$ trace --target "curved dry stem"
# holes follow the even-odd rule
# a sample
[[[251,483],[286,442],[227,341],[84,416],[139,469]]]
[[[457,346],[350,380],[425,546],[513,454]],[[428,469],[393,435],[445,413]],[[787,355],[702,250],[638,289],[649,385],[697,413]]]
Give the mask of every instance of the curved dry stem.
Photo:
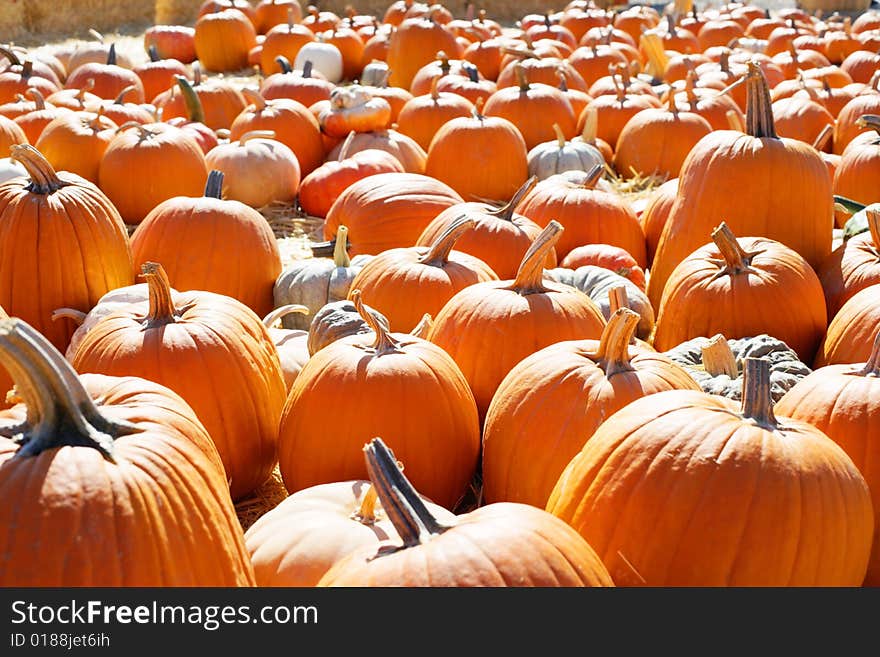
[[[878,330],[875,336],[871,353],[866,363],[857,373],[859,376],[880,377],[880,330]]]
[[[310,310],[307,306],[299,304],[288,304],[277,308],[272,311],[263,318],[262,322],[267,329],[272,328],[285,316],[296,313],[306,315],[310,314]]]
[[[495,210],[486,211],[486,215],[494,216],[502,220],[508,221],[512,221],[515,210],[526,196],[534,189],[538,182],[537,176],[531,176],[514,194],[510,201],[503,206]]]
[[[351,261],[348,252],[348,229],[345,225],[340,225],[337,230],[336,237],[333,249],[333,259],[336,267],[350,267]]]
[[[550,251],[555,245],[563,231],[562,224],[552,219],[541,233],[535,238],[522,260],[513,283],[508,289],[514,291],[523,296],[549,292],[548,288],[543,283],[544,263]]]
[[[390,334],[375,312],[363,303],[360,289],[350,291],[349,298],[353,303],[358,313],[361,317],[368,325],[375,335],[375,339],[371,347],[378,356],[388,353],[394,353],[399,351],[399,344]]]
[[[149,327],[162,325],[175,322],[179,314],[173,302],[171,286],[167,275],[161,264],[154,262],[147,262],[142,264],[140,277],[145,278],[148,284],[149,298],[149,306],[148,313],[141,321]]]
[[[33,193],[43,195],[50,194],[69,184],[60,179],[51,164],[36,148],[28,144],[17,144],[10,147],[11,159],[21,164],[25,169],[31,180],[28,190]]]
[[[598,348],[595,352],[589,352],[585,355],[603,369],[607,378],[622,372],[635,371],[630,361],[629,346],[633,338],[640,319],[639,314],[628,308],[619,308],[612,314],[601,335]]]
[[[419,322],[410,333],[410,335],[424,339],[427,339],[434,325],[433,318],[430,313],[425,313]]]
[[[51,316],[51,321],[56,321],[60,319],[69,319],[73,321],[78,325],[82,325],[87,316],[87,313],[73,308],[65,307],[54,310]]]
[[[428,266],[443,267],[447,264],[450,254],[459,238],[466,232],[473,229],[475,225],[475,221],[466,215],[460,215],[437,237],[431,245],[428,251],[418,259],[418,263]]]

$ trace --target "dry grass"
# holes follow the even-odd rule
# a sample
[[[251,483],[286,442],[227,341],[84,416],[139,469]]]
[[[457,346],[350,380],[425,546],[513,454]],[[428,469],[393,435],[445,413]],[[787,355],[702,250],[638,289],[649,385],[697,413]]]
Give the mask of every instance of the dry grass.
[[[288,497],[288,493],[283,483],[280,472],[277,465],[269,479],[249,497],[235,504],[236,514],[244,532],[262,516]]]

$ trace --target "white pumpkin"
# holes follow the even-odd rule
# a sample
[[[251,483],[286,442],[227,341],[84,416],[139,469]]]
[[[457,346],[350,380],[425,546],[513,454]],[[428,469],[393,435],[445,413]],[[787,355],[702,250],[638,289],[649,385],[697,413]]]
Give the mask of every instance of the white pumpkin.
[[[0,159],[0,183],[2,183],[17,177],[26,176],[27,173],[23,166],[10,158]]]
[[[593,146],[584,142],[566,141],[564,136],[558,124],[553,125],[558,139],[538,144],[530,150],[527,157],[529,175],[537,177],[539,181],[554,175],[568,171],[579,171],[588,172],[598,165],[604,166],[605,162],[601,152]]]
[[[294,63],[294,69],[302,70],[307,61],[311,61],[313,70],[318,71],[326,77],[330,82],[337,83],[342,80],[343,72],[343,62],[341,53],[335,45],[324,42],[317,41],[304,44],[297,54]]]

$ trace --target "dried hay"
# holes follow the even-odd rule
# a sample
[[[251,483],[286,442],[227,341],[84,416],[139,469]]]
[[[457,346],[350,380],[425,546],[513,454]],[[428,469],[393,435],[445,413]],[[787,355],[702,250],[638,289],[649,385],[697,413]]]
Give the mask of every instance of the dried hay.
[[[24,0],[8,0],[4,2],[0,2],[0,34],[2,34],[5,41],[17,39],[24,35],[26,31],[26,17]]]
[[[195,22],[199,8],[202,3],[201,0],[156,0],[155,7],[155,20],[156,24],[177,24],[182,25],[191,24]]]
[[[80,34],[85,36],[89,28],[101,31],[119,30],[126,26],[143,28],[153,21],[155,9],[154,0],[127,0],[123,3],[116,0],[14,0],[24,6],[24,17],[23,26],[27,33],[19,36],[31,44],[45,43],[47,37],[54,35],[72,36]]]
[[[322,229],[324,221],[322,218],[306,215],[295,204],[278,202],[260,209],[261,214],[265,217],[277,239],[283,268],[295,261],[311,258],[312,254],[309,246],[310,242],[322,240]]]
[[[236,514],[244,532],[262,516],[288,497],[288,493],[285,487],[277,465],[268,480],[248,497],[235,504]]]
[[[625,177],[620,175],[616,172],[610,166],[606,165],[606,174],[611,186],[613,190],[631,204],[639,200],[647,198],[653,195],[657,188],[668,179],[664,176],[653,176],[651,175],[645,176],[634,171],[632,177]]]

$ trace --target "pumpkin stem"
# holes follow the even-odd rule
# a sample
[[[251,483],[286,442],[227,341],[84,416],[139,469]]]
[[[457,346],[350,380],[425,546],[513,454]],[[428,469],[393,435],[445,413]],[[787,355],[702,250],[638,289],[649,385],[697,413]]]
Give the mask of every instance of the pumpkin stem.
[[[755,358],[749,357],[744,360],[742,402],[742,409],[741,413],[744,418],[752,419],[761,426],[773,429],[777,428],[777,422],[773,412],[773,407],[771,395],[770,368],[770,360],[763,358]]]
[[[20,59],[16,53],[10,48],[4,46],[0,46],[0,54],[4,57],[9,61],[11,66],[21,65],[22,63]]]
[[[277,136],[274,130],[251,130],[241,135],[238,141],[239,146],[244,146],[250,139],[273,139]]]
[[[856,125],[861,128],[870,128],[874,130],[880,135],[880,115],[870,114],[866,114],[860,116],[855,122]]]
[[[746,80],[747,97],[746,120],[747,134],[757,138],[777,138],[772,111],[772,102],[768,85],[765,77],[760,67],[753,62],[749,62]]]
[[[35,88],[28,88],[25,93],[34,100],[35,107],[35,111],[41,111],[46,109],[45,103],[45,99],[41,92]]]
[[[812,145],[818,152],[824,149],[832,135],[833,131],[833,124],[826,124],[814,141]]]
[[[558,123],[554,123],[553,128],[557,141],[558,148],[561,150],[565,148],[566,143],[566,139]]]
[[[702,360],[702,364],[705,371],[714,377],[724,374],[733,379],[737,378],[738,372],[735,358],[728,342],[722,334],[717,334],[701,347]]]
[[[348,230],[347,226],[340,225],[337,230],[336,237],[333,249],[333,256],[335,267],[349,267],[351,263],[348,253]]]
[[[462,234],[473,228],[475,224],[474,220],[466,215],[461,215],[454,220],[434,241],[427,252],[418,259],[419,263],[428,266],[443,267],[448,261],[449,256],[455,244]]]
[[[609,306],[611,315],[621,308],[629,308],[629,300],[625,285],[617,285],[609,290]]]
[[[60,179],[49,161],[33,146],[25,144],[10,146],[11,153],[10,158],[22,164],[31,180],[28,190],[33,193],[43,195],[50,194],[69,184]]]
[[[288,315],[295,313],[308,315],[310,311],[307,306],[299,304],[288,304],[277,308],[272,311],[263,318],[262,322],[267,329],[273,327],[279,320]]]
[[[612,314],[601,335],[598,349],[594,352],[586,353],[587,357],[594,361],[605,371],[605,375],[609,378],[615,374],[634,370],[630,362],[629,347],[640,319],[639,314],[628,308],[619,308]]]
[[[563,226],[555,220],[551,220],[541,233],[536,237],[523,257],[513,284],[508,289],[514,291],[523,296],[549,292],[543,283],[544,263],[548,254],[558,240],[563,230]]]
[[[875,337],[871,353],[863,368],[856,373],[861,376],[880,377],[880,331],[878,331]]]
[[[74,369],[45,337],[21,319],[12,318],[0,320],[0,362],[9,372],[15,384],[17,394],[27,407],[27,419],[20,424],[3,428],[0,433],[21,444],[16,458],[36,456],[49,449],[71,446],[90,447],[97,450],[109,461],[114,462],[114,440],[118,437],[139,432],[139,428],[132,424],[104,417],[85,389]]]
[[[397,352],[399,344],[390,334],[375,312],[364,305],[361,296],[361,291],[358,289],[350,291],[349,298],[354,304],[357,311],[375,334],[375,339],[371,347],[375,351],[376,355],[380,355]]]
[[[433,327],[434,322],[430,313],[425,313],[419,322],[410,333],[410,335],[421,338],[426,339]]]
[[[485,213],[506,221],[512,221],[515,210],[523,199],[528,195],[538,182],[537,176],[532,176],[518,189],[508,203],[496,210]]]
[[[751,259],[761,251],[749,252],[743,250],[732,230],[723,222],[711,232],[711,237],[722,256],[725,267],[715,276],[734,275],[750,271]]]
[[[104,42],[104,35],[93,28],[89,28],[87,33],[100,43]]]
[[[147,279],[149,295],[149,308],[147,316],[143,318],[142,322],[147,327],[174,323],[179,313],[174,304],[169,280],[165,271],[161,264],[154,262],[147,262],[142,264],[140,277]]]
[[[73,321],[78,325],[81,325],[84,321],[87,315],[87,313],[68,307],[64,307],[54,310],[51,316],[52,321],[56,321],[60,319],[69,319]]]
[[[442,74],[444,75],[448,75],[451,69],[451,65],[447,54],[442,50],[437,52],[436,58],[440,63],[439,67]]]
[[[161,58],[155,45],[150,45],[148,48],[148,55],[150,62],[154,62],[153,63],[161,61]]]
[[[381,438],[376,437],[364,447],[365,458],[368,474],[385,511],[403,542],[403,548],[412,547],[420,544],[430,536],[440,534],[451,527],[441,523],[432,515],[407,478],[403,475],[393,454]]]
[[[524,93],[528,92],[530,87],[524,67],[518,61],[514,65],[514,69],[516,80],[521,92]]]
[[[364,495],[358,508],[351,517],[361,523],[367,525],[374,524],[376,520],[375,511],[376,502],[378,498],[374,485],[369,485]]]
[[[293,71],[290,61],[282,55],[277,55],[274,60],[279,66],[282,73],[287,74],[292,73]],[[304,65],[303,72],[303,77],[308,77],[306,74],[306,68]],[[309,73],[311,70],[311,62],[305,62],[309,67]]]
[[[205,123],[205,116],[203,107],[199,97],[190,81],[181,75],[176,75],[175,79],[183,98],[188,121],[196,123]]]
[[[481,97],[479,97],[474,104],[474,108],[472,114],[473,118],[481,122],[486,118],[482,113],[482,111],[484,104],[484,99]]]
[[[671,89],[667,97],[667,110],[675,116],[679,115],[678,114],[678,109],[674,92]]]
[[[208,198],[221,199],[222,197],[222,188],[224,180],[224,175],[222,171],[217,170],[213,170],[209,172],[204,193],[204,197]]]
[[[558,87],[561,91],[565,92],[569,92],[569,89],[565,72],[561,66],[556,69],[556,74],[559,79]]]
[[[466,74],[470,82],[475,83],[479,83],[479,72],[476,66],[469,63],[462,65],[462,69]]]
[[[699,100],[695,90],[697,77],[696,72],[692,70],[687,72],[685,80],[685,91],[688,102],[691,106],[692,109],[694,109]]]
[[[441,75],[437,75],[432,78],[430,92],[430,96],[436,105],[439,99],[438,83],[442,76]]]
[[[116,65],[117,61],[116,50],[115,43],[112,43],[109,48],[108,53],[106,64],[109,65]]]
[[[136,89],[135,85],[129,85],[120,91],[120,92],[114,101],[114,104],[118,104],[120,105],[124,104],[124,99],[126,95],[127,95]]]
[[[583,129],[581,135],[583,141],[589,143],[594,143],[597,137],[598,131],[598,110],[594,107],[589,107],[585,109],[585,120]]]
[[[582,185],[584,189],[594,189],[605,169],[605,164],[596,164],[587,172],[587,176]]]
[[[254,105],[256,112],[262,112],[267,107],[267,103],[264,97],[256,90],[248,88],[243,88],[242,93],[248,101]]]

